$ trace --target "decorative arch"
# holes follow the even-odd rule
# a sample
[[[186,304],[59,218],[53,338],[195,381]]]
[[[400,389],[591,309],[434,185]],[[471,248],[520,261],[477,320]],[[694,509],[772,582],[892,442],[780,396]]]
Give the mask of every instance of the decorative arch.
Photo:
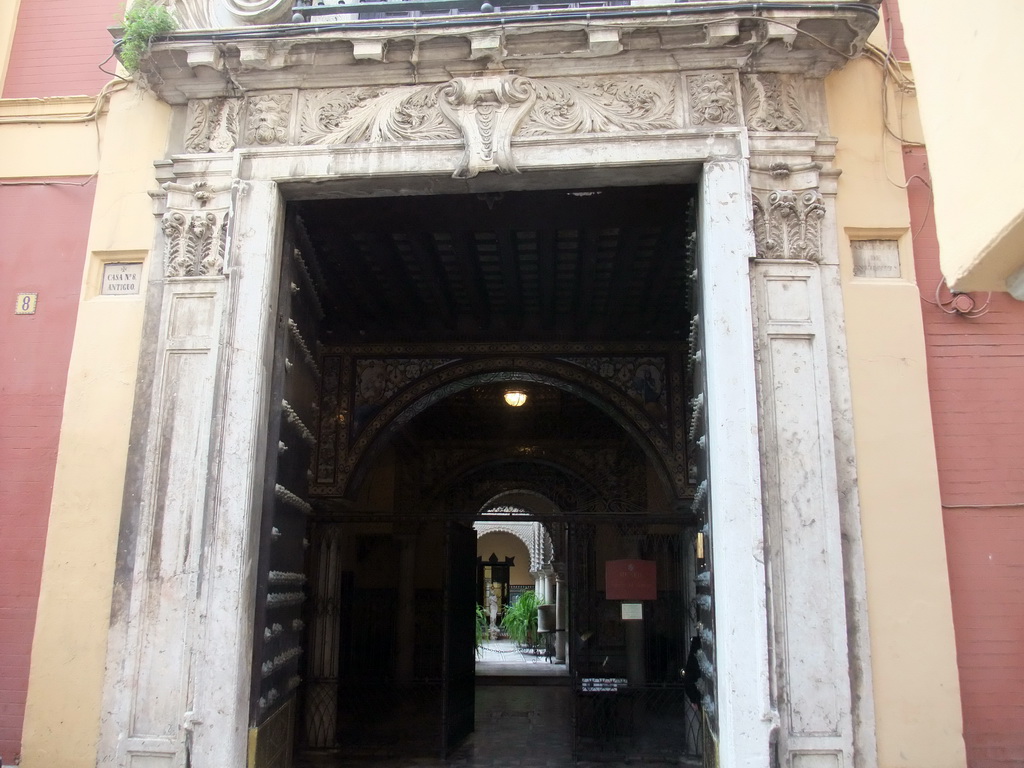
[[[525,545],[529,553],[530,559],[530,571],[534,573],[544,566],[544,549],[542,537],[548,535],[541,523],[534,521],[510,522],[498,521],[479,521],[473,525],[478,539],[489,533],[506,533],[515,537]]]
[[[372,417],[355,438],[345,455],[339,457],[336,480],[343,495],[351,495],[361,482],[370,465],[399,429],[430,406],[451,395],[477,385],[491,383],[530,382],[548,385],[580,397],[595,406],[622,428],[650,459],[670,498],[679,499],[686,495],[687,474],[685,453],[674,447],[675,437],[682,434],[682,413],[673,413],[667,430],[653,418],[638,401],[591,370],[566,360],[515,355],[510,357],[491,357],[447,363],[426,372],[390,397]],[[671,399],[675,409],[681,409],[677,392]]]

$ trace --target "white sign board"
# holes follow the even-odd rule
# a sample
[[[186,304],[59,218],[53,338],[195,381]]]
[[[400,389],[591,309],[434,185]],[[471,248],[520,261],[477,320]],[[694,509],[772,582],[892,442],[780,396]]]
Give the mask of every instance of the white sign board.
[[[130,262],[128,263],[107,263],[103,265],[103,271],[100,295],[128,295],[140,293],[142,274],[142,262]]]

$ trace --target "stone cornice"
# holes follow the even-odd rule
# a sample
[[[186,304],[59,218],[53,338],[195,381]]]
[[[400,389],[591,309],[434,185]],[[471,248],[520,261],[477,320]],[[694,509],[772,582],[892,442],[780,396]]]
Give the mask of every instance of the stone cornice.
[[[820,78],[858,54],[878,18],[870,3],[779,3],[769,0],[753,5],[718,2],[655,6],[591,8],[582,17],[579,11],[524,12],[410,19],[274,25],[177,33],[154,45],[144,65],[143,76],[162,99],[175,105],[191,99],[243,95],[260,90],[441,83],[456,77],[506,71],[533,77],[599,75],[610,72],[645,72],[714,69],[800,74]]]

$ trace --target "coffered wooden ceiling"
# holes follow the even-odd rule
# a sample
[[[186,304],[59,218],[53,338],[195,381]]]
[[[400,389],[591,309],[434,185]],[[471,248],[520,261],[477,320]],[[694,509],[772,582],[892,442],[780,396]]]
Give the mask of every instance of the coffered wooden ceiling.
[[[328,314],[323,341],[532,341],[667,340],[686,338],[689,294],[686,244],[692,230],[690,213],[694,190],[686,185],[650,187],[304,201],[291,203],[298,222],[297,240],[304,253],[313,253],[322,273]]]

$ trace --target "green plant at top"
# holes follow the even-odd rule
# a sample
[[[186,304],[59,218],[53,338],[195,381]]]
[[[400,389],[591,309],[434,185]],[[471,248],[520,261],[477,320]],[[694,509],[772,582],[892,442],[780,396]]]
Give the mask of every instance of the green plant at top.
[[[536,644],[538,619],[537,612],[538,602],[535,592],[531,590],[522,593],[516,601],[506,609],[501,624],[510,639],[519,645],[532,645]]]
[[[139,72],[143,58],[154,38],[174,31],[177,27],[177,23],[167,8],[151,0],[141,0],[132,4],[125,14],[123,24],[124,35],[116,48],[121,62],[130,73],[135,74]]]

